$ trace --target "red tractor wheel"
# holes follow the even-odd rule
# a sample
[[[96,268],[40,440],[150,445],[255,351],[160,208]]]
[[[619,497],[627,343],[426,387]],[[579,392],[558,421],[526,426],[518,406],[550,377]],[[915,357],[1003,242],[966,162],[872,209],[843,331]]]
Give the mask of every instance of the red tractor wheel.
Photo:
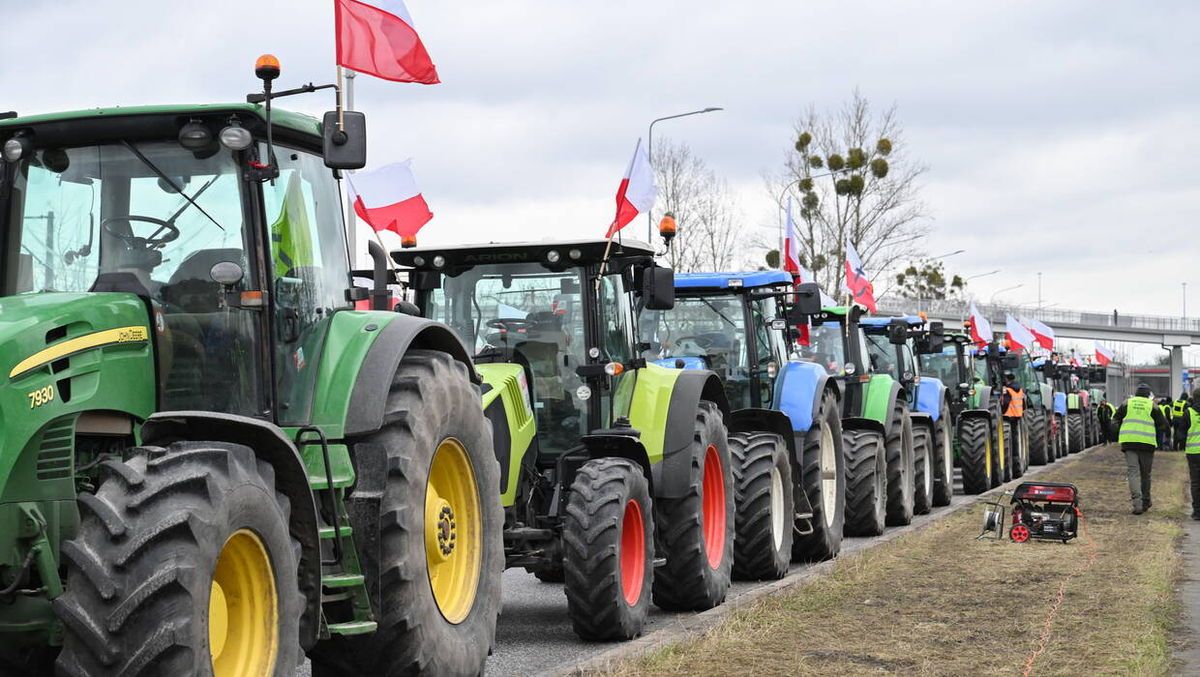
[[[1030,537],[1030,533],[1028,528],[1022,524],[1012,525],[1010,532],[1010,537],[1013,542],[1018,543],[1022,543],[1028,541]]]

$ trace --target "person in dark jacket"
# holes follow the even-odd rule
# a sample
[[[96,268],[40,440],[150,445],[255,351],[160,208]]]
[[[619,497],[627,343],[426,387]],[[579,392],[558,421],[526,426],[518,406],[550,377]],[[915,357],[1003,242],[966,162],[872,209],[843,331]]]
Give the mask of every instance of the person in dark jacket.
[[[1171,417],[1173,424],[1173,431],[1174,435],[1173,444],[1173,450],[1178,451],[1184,451],[1190,422],[1189,418],[1186,413],[1189,400],[1186,392],[1183,392],[1178,399],[1172,403]]]
[[[1186,403],[1181,417],[1186,420],[1187,424],[1184,428],[1184,450],[1186,454],[1189,475],[1192,500],[1192,520],[1200,520],[1200,386],[1192,391],[1191,397]]]
[[[1102,395],[1098,411],[1098,417],[1103,440],[1107,443],[1116,441],[1116,431],[1113,425],[1112,419],[1117,407],[1107,400],[1106,395]]]
[[[1151,476],[1153,457],[1160,432],[1168,425],[1166,418],[1155,402],[1149,384],[1141,383],[1136,388],[1135,395],[1119,407],[1113,417],[1113,425],[1118,431],[1118,441],[1125,456],[1127,468],[1127,480],[1130,488],[1132,513],[1136,515],[1141,514],[1151,507]]]
[[[1172,422],[1170,413],[1171,411],[1171,400],[1164,397],[1157,400],[1157,407],[1165,421],[1165,425],[1159,428],[1157,432],[1158,438],[1158,450],[1171,450],[1171,444]]]

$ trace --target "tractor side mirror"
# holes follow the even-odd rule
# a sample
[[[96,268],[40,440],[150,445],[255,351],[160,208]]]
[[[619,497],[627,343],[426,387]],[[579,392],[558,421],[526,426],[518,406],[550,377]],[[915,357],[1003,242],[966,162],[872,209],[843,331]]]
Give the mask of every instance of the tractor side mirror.
[[[331,111],[323,115],[323,152],[325,165],[331,169],[349,170],[360,169],[366,166],[367,152],[367,141],[365,115],[357,111],[344,111],[340,114],[343,124],[339,129],[339,112]]]
[[[803,283],[795,287],[792,314],[800,316],[812,316],[818,314],[822,311],[821,295],[818,283]]]
[[[642,294],[644,302],[644,308],[648,310],[670,310],[674,308],[675,302],[674,274],[672,269],[654,266],[647,266],[642,272]]]
[[[903,345],[907,343],[908,335],[908,324],[902,319],[897,319],[890,322],[888,326],[888,334],[889,342],[894,345]]]
[[[938,353],[942,351],[945,343],[945,337],[944,324],[941,322],[930,322],[928,338],[930,350],[931,353]]]

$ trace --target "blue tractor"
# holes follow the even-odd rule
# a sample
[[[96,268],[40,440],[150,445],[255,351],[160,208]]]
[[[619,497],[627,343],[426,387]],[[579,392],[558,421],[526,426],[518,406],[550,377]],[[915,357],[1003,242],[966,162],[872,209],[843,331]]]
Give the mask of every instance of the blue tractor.
[[[668,368],[713,370],[722,380],[732,413],[729,442],[734,461],[737,501],[734,576],[745,579],[778,578],[785,573],[791,560],[808,561],[832,558],[840,552],[844,522],[846,482],[841,423],[841,396],[838,381],[819,363],[792,358],[796,328],[783,317],[795,302],[791,276],[779,270],[739,273],[695,273],[675,275],[675,308],[663,311],[643,311],[641,317],[642,344],[648,361]],[[809,298],[818,306],[807,311],[819,311],[819,298]]]

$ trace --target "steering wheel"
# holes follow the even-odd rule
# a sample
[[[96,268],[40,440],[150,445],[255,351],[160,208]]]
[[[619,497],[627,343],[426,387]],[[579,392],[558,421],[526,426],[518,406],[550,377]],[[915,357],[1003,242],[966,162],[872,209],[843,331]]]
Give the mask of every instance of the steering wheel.
[[[104,232],[130,244],[141,243],[148,249],[159,247],[175,240],[180,236],[180,231],[174,224],[159,218],[131,214],[129,215],[109,217],[101,221],[100,228]],[[149,237],[143,238],[132,234],[132,222],[144,222],[159,226]],[[125,222],[131,225],[129,234],[115,231],[110,225],[117,222]]]
[[[518,331],[521,329],[535,326],[537,322],[522,318],[497,318],[486,323],[488,327],[507,332],[510,331]]]

